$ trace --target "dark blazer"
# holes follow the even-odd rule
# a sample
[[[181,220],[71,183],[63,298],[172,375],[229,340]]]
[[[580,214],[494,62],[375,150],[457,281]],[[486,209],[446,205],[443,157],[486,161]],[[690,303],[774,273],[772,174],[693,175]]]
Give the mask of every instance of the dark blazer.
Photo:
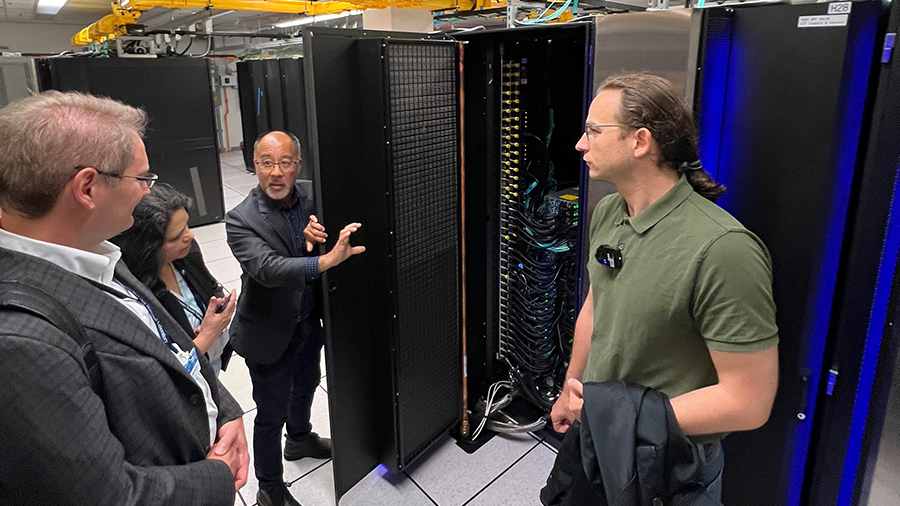
[[[18,312],[0,312],[0,404],[8,408],[0,411],[0,504],[181,505],[232,505],[234,500],[234,480],[226,463],[205,459],[209,449],[209,423],[202,390],[170,351],[131,311],[94,283],[39,258],[0,248],[0,279],[18,281],[52,294],[78,317],[96,351],[103,384],[99,393],[92,391],[80,350],[72,339],[42,319]],[[115,276],[148,302],[172,340],[189,350],[193,342],[149,292],[120,262]],[[201,356],[201,368],[219,408],[218,425],[242,417],[241,408],[216,379],[207,360]]]
[[[541,492],[541,502],[546,505],[567,505],[636,506],[663,504],[671,506],[722,506],[705,497],[705,487],[702,483],[703,460],[698,449],[681,431],[667,396],[659,391],[622,381],[610,381],[602,383],[590,382],[584,384],[584,403],[581,415],[581,425],[573,424],[567,432],[546,486]]]
[[[299,321],[305,282],[306,251],[296,251],[291,240],[288,225],[272,199],[257,185],[246,198],[226,215],[227,242],[242,268],[242,290],[230,331],[230,338],[236,352],[250,361],[265,364],[275,362],[287,349]],[[312,183],[308,181],[297,181],[295,187],[300,199],[299,203],[307,220],[314,210]]]
[[[201,309],[205,307],[211,297],[224,297],[225,293],[223,286],[213,277],[206,266],[198,243],[193,240],[189,254],[183,258],[173,262],[174,267],[181,273],[190,287],[196,291],[202,302]],[[173,294],[160,282],[161,286],[157,289],[155,294],[160,302],[173,317],[176,321],[189,335],[193,336],[193,329],[178,298]],[[222,369],[225,370],[230,359],[233,348],[229,342],[223,351],[222,358]]]

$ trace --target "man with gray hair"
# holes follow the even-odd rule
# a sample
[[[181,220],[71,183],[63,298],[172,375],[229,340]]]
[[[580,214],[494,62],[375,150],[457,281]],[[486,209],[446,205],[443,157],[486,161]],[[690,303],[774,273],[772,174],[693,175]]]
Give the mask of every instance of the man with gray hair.
[[[189,337],[120,261],[120,250],[106,240],[132,226],[132,210],[157,179],[150,170],[142,136],[147,119],[145,112],[105,98],[53,91],[30,97],[0,110],[0,287],[8,292],[26,289],[71,312],[94,351],[88,353],[53,320],[10,308],[0,310],[0,403],[7,408],[0,413],[0,504],[183,505],[233,505],[236,490],[246,482],[249,457],[239,405],[216,379],[205,356],[196,352]]]
[[[257,500],[260,506],[299,506],[284,484],[282,458],[291,461],[307,458],[331,458],[331,441],[314,433],[310,420],[313,398],[320,381],[320,354],[325,338],[320,321],[319,280],[321,273],[364,251],[365,246],[350,246],[350,236],[361,227],[360,223],[348,223],[340,232],[336,244],[324,255],[313,255],[313,242],[325,242],[325,230],[313,214],[315,205],[311,182],[296,180],[302,166],[300,143],[294,135],[279,130],[262,135],[254,144],[254,161],[259,184],[246,198],[226,215],[227,242],[242,268],[242,288],[230,334],[235,351],[244,358],[250,374],[257,409],[254,424],[254,469],[259,485]],[[282,454],[281,436],[286,427],[286,438]]]

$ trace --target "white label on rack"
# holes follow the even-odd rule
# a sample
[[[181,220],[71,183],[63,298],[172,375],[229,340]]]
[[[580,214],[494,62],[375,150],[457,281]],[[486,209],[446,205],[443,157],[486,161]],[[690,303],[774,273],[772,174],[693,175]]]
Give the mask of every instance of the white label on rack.
[[[802,16],[799,17],[797,26],[800,28],[815,27],[824,27],[847,26],[849,14],[839,14],[837,15],[824,15]]]
[[[848,14],[851,12],[852,2],[848,1],[843,1],[839,2],[834,2],[829,4],[828,11],[828,15],[837,14]]]

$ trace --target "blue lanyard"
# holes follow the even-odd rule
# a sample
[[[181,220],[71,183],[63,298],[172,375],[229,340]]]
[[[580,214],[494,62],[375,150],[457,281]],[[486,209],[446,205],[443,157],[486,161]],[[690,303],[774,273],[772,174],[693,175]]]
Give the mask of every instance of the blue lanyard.
[[[187,311],[199,321],[202,322],[204,316],[198,312],[198,311],[178,297],[176,297],[183,308]]]
[[[161,323],[155,315],[149,305],[130,288],[124,284],[122,285],[135,300],[142,304],[149,313],[155,324],[160,338],[165,345],[174,353],[178,353],[178,350],[169,338]]]

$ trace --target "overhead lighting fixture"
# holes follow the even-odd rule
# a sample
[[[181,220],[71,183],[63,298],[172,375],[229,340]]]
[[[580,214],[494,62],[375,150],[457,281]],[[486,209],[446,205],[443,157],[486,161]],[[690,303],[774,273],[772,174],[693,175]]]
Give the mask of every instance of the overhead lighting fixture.
[[[337,14],[316,15],[314,16],[305,17],[274,25],[279,28],[286,28],[309,24],[316,22],[325,21],[343,18],[355,15],[362,14],[363,10],[356,10],[352,11],[347,11]]]
[[[56,15],[59,11],[66,3],[67,0],[39,0],[36,11],[37,14]]]

